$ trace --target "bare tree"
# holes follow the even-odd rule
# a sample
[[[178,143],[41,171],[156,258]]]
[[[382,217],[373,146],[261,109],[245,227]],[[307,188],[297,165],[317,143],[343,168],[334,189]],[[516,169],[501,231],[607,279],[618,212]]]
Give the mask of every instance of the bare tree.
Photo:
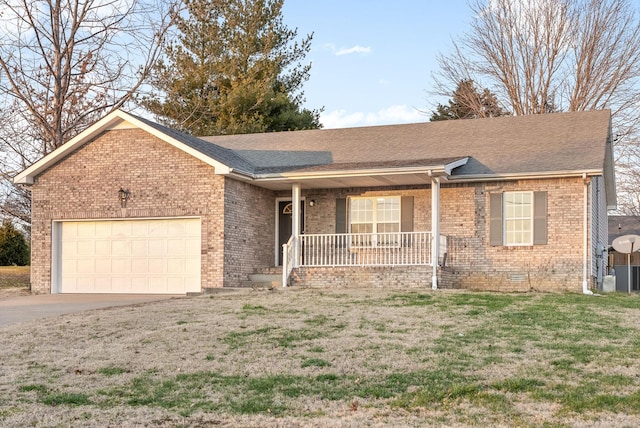
[[[474,0],[470,7],[474,18],[470,31],[454,44],[452,53],[439,56],[440,69],[435,75],[437,93],[446,97],[461,80],[472,80],[494,92],[502,104],[516,115],[545,113],[556,111],[576,111],[611,108],[616,139],[616,159],[621,180],[619,188],[624,192],[634,189],[622,183],[632,183],[623,176],[640,163],[637,153],[636,127],[640,122],[640,23],[635,4],[627,0],[532,0],[525,2],[518,0]]]
[[[0,125],[0,141],[2,152],[0,158],[0,175],[3,179],[4,198],[0,202],[0,212],[29,223],[29,194],[23,189],[16,189],[9,181],[18,172],[61,145],[100,117],[132,100],[145,81],[160,52],[177,10],[172,1],[134,0],[0,0]]]

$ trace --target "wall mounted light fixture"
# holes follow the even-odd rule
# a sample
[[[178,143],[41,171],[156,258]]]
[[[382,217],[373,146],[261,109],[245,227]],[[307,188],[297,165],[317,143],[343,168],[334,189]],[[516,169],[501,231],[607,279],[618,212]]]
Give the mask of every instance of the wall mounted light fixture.
[[[309,202],[309,206],[312,207],[315,205],[316,201],[313,199],[312,198]]]
[[[129,200],[130,196],[130,191],[126,190],[121,187],[118,192],[118,194],[121,205],[122,208],[126,208],[127,202]]]

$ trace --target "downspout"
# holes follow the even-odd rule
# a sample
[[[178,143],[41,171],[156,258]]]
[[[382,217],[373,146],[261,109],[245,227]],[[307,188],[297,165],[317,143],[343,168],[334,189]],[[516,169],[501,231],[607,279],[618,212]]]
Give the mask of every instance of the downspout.
[[[588,264],[590,249],[588,245],[588,234],[589,230],[588,223],[588,212],[589,206],[588,202],[589,190],[589,181],[586,173],[583,173],[584,190],[583,195],[584,210],[583,217],[583,275],[582,292],[587,295],[591,295],[594,293],[588,289]]]
[[[435,290],[438,288],[438,283],[437,272],[439,260],[440,221],[440,181],[439,177],[431,176],[431,194],[432,199],[431,203],[432,207],[432,246],[431,250],[432,274],[432,289]],[[428,173],[431,175],[431,171]]]

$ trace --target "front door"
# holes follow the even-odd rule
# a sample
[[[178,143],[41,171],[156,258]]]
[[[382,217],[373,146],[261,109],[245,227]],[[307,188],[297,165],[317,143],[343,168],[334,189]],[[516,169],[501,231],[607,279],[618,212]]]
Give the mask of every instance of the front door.
[[[292,202],[283,200],[278,202],[278,245],[277,249],[278,253],[277,259],[278,261],[278,265],[282,265],[282,246],[287,243],[292,234]],[[304,230],[304,201],[300,201],[300,224],[301,234]]]

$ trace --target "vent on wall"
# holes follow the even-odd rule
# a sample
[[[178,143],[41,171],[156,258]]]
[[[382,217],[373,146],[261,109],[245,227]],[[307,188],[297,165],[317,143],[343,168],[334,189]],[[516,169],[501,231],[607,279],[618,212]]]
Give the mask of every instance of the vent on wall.
[[[515,274],[510,274],[509,278],[511,282],[524,282],[526,278],[525,274],[523,273],[513,273]]]

